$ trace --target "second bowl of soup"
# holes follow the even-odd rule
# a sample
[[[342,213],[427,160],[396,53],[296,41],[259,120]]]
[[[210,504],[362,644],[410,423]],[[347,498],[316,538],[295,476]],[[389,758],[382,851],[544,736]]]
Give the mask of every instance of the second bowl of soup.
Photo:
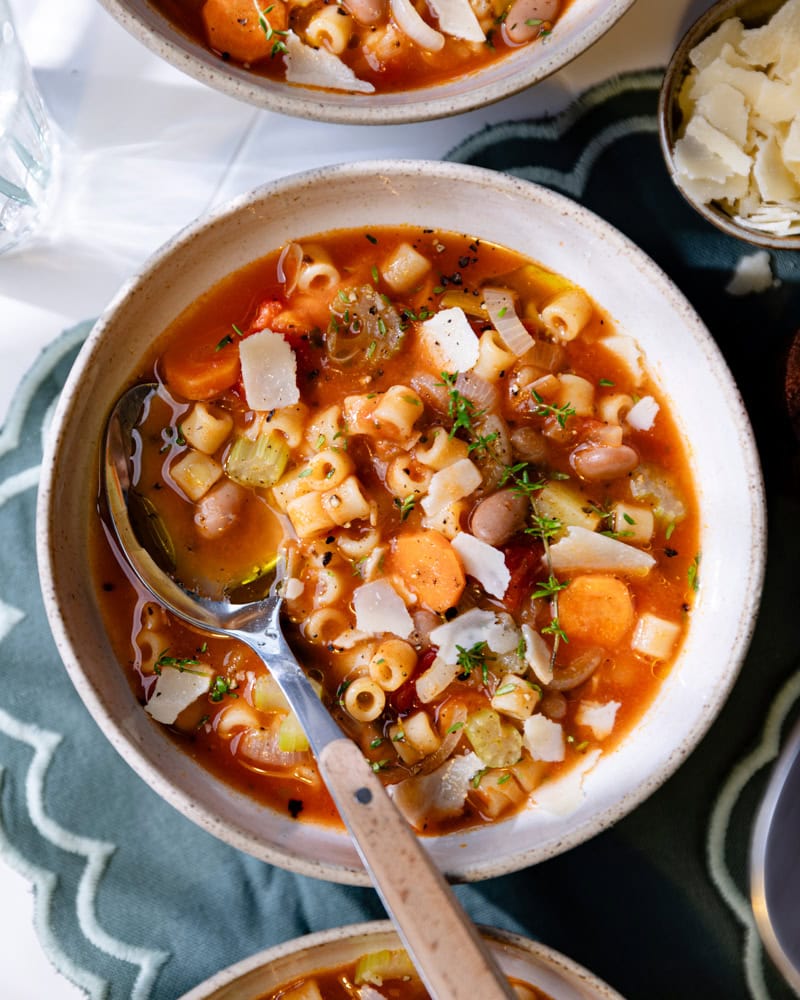
[[[642,254],[595,216],[545,189],[473,168],[440,164],[376,163],[307,174],[268,186],[191,228],[158,255],[113,304],[84,347],[61,403],[51,475],[42,492],[42,567],[51,622],[78,689],[111,739],[155,789],[214,833],[268,861],[343,881],[365,880],[296,721],[264,665],[242,646],[181,626],[130,580],[97,505],[96,444],[113,400],[132,383],[153,384],[136,433],[136,502],[152,526],[151,542],[189,588],[241,601],[265,593],[283,563],[287,637],[335,719],[359,746],[442,868],[457,878],[480,878],[526,865],[577,843],[625,813],[669,775],[708,727],[733,681],[748,641],[763,569],[763,506],[757,460],[741,402],[712,341],[683,298]],[[747,544],[732,549],[726,538],[745,526]]]

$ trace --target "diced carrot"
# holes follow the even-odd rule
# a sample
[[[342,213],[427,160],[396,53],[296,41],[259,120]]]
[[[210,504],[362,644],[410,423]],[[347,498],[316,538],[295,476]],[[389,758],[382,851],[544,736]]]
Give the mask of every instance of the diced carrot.
[[[186,329],[177,339],[172,341],[162,357],[160,373],[170,390],[177,395],[189,400],[206,400],[213,399],[232,387],[238,381],[240,365],[237,333],[231,328],[214,327],[204,330],[192,327]]]
[[[457,603],[465,586],[465,575],[458,556],[448,540],[440,533],[431,529],[401,535],[396,541],[390,562],[390,571],[396,572],[420,601],[434,611],[443,612]]]
[[[618,644],[633,625],[635,616],[632,598],[626,584],[616,577],[598,574],[576,576],[559,595],[558,605],[560,625],[570,638],[590,640],[602,646],[609,647]]]
[[[251,63],[270,56],[277,40],[273,33],[286,30],[288,25],[287,7],[281,0],[274,0],[264,5],[260,17],[253,0],[207,0],[201,11],[209,45],[218,52],[244,63]]]

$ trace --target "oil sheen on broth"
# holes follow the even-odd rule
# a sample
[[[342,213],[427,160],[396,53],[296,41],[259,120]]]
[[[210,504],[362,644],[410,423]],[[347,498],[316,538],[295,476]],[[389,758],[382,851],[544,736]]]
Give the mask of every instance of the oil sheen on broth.
[[[258,0],[150,0],[179,30],[227,62],[239,65],[257,74],[309,86],[362,93],[406,91],[446,82],[473,72],[523,46],[545,45],[571,0],[452,0],[445,4],[438,0],[299,0],[273,0],[262,5]]]
[[[226,278],[191,305],[164,333],[138,375],[160,385],[142,422],[137,494],[184,584],[207,593],[263,594],[283,553],[287,637],[336,720],[356,740],[416,830],[433,834],[505,818],[522,808],[564,808],[559,796],[580,794],[581,776],[635,726],[673,662],[686,630],[698,577],[698,516],[686,455],[667,403],[648,374],[640,349],[572,282],[505,248],[464,235],[413,227],[332,232],[291,243]],[[185,628],[130,583],[97,518],[95,551],[98,591],[110,636],[146,710],[201,764],[284,813],[318,822],[339,822],[298,724],[260,660],[243,646]]]

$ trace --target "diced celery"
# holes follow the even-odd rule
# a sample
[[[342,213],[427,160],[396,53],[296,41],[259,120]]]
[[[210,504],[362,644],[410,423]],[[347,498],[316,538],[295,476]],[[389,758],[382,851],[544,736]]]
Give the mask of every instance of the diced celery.
[[[487,767],[508,767],[516,763],[521,756],[522,740],[520,732],[512,725],[503,722],[497,712],[491,709],[480,709],[468,716],[464,731],[476,754]]]
[[[252,694],[253,704],[256,709],[263,712],[288,712],[290,707],[281,689],[271,674],[263,674],[258,677],[253,685]]]
[[[278,748],[283,752],[291,753],[309,750],[310,746],[307,738],[298,720],[293,712],[289,712],[282,721],[278,730]]]
[[[283,474],[289,459],[289,448],[282,434],[277,431],[266,434],[260,434],[254,439],[241,435],[236,438],[225,460],[225,471],[228,477],[243,486],[254,488],[267,488],[277,482]]]
[[[404,949],[385,950],[369,953],[360,957],[356,964],[354,975],[355,984],[360,985],[366,983],[376,986],[382,986],[384,981],[416,976],[416,969]]]

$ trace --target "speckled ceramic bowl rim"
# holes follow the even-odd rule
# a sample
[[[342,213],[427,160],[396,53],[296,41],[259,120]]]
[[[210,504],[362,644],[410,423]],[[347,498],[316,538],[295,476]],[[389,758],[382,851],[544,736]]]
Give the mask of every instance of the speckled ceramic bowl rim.
[[[521,62],[505,72],[499,71],[495,80],[486,82],[487,69],[460,79],[474,83],[457,94],[451,84],[403,92],[399,95],[361,95],[344,93],[333,95],[260,78],[221,61],[177,32],[174,40],[165,32],[150,26],[122,0],[99,0],[103,7],[131,34],[155,54],[191,77],[238,100],[290,116],[344,124],[397,124],[431,120],[474,110],[515,94],[551,75],[579,56],[604,35],[636,1],[632,0],[611,0],[607,9],[590,22],[565,46],[553,45],[551,54],[527,64]]]
[[[673,152],[676,139],[673,126],[673,112],[679,93],[689,69],[689,52],[724,20],[735,15],[735,11],[748,0],[717,0],[688,29],[675,51],[666,69],[659,95],[658,110],[659,137],[661,148],[671,179],[682,196],[704,219],[726,234],[755,246],[779,250],[800,250],[800,235],[782,237],[749,229],[739,225],[723,211],[710,204],[700,204],[686,192],[677,180]]]
[[[222,970],[184,994],[179,1000],[224,1000],[215,996],[218,990],[236,985],[237,981],[261,968],[273,965],[305,952],[315,951],[337,942],[345,942],[352,938],[366,939],[366,949],[370,949],[369,938],[379,939],[380,947],[400,947],[400,941],[390,920],[363,923],[334,928],[302,936],[260,952]],[[479,925],[479,930],[499,957],[505,952],[515,953],[535,966],[544,967],[573,982],[587,1000],[624,1000],[621,996],[606,983],[577,963],[547,946],[513,933],[495,928]],[[289,972],[286,980],[324,968],[325,955],[319,960],[322,964],[303,961],[293,973]],[[392,935],[397,940],[386,943],[386,935]]]
[[[766,549],[765,499],[756,444],[742,400],[718,347],[692,308],[668,277],[641,250],[604,220],[567,198],[530,182],[482,168],[451,163],[414,161],[372,161],[321,168],[271,182],[190,225],[159,250],[121,289],[89,336],[67,380],[48,437],[37,509],[37,556],[45,608],[59,650],[76,689],[110,742],[131,766],[161,797],[213,835],[254,856],[300,873],[348,884],[370,884],[358,861],[348,865],[298,854],[293,844],[255,843],[243,827],[198,803],[185,789],[157,770],[106,704],[106,693],[93,685],[81,665],[81,646],[72,637],[56,584],[59,493],[57,457],[70,432],[70,412],[78,403],[84,374],[92,365],[108,326],[135,296],[138,284],[157,272],[165,261],[186,251],[199,235],[271,198],[295,198],[324,181],[330,191],[337,180],[363,183],[376,178],[390,186],[403,178],[410,184],[422,179],[449,185],[468,184],[539,210],[575,220],[603,244],[604,252],[626,258],[677,310],[722,398],[741,464],[741,488],[747,515],[747,561],[742,564],[748,603],[735,610],[735,628],[725,638],[725,671],[711,691],[703,691],[702,713],[636,785],[610,803],[569,825],[554,839],[530,843],[505,856],[482,853],[479,861],[467,865],[457,852],[438,862],[454,881],[475,881],[514,871],[556,855],[584,841],[616,822],[655,791],[683,762],[714,721],[739,672],[754,628],[764,576]],[[506,827],[505,840],[514,834]]]

